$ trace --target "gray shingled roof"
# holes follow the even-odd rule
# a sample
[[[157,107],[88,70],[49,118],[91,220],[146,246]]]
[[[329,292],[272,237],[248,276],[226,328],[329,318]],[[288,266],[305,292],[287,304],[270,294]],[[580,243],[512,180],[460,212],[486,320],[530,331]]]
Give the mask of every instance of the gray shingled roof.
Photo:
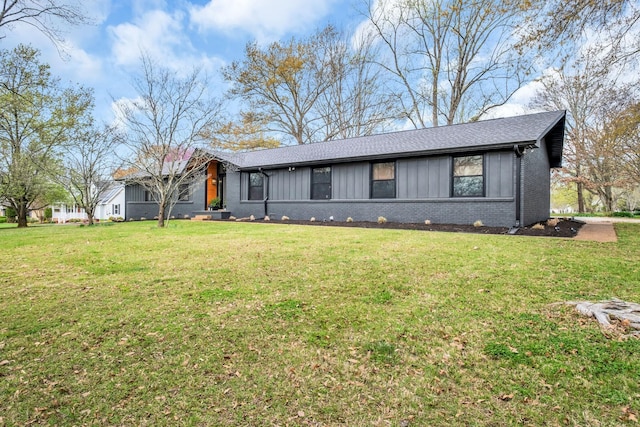
[[[269,168],[286,166],[329,163],[363,160],[406,157],[424,154],[429,155],[491,149],[510,148],[517,144],[535,144],[539,146],[542,139],[553,130],[554,136],[553,141],[545,147],[552,153],[562,152],[565,110],[488,120],[470,123],[415,130],[404,131],[303,145],[291,146],[241,153],[213,153],[220,159],[232,163],[243,169]],[[559,164],[560,158],[554,158],[551,164]]]
[[[121,182],[112,182],[105,188],[100,196],[99,204],[106,204],[117,195],[119,191],[121,191],[124,186]]]

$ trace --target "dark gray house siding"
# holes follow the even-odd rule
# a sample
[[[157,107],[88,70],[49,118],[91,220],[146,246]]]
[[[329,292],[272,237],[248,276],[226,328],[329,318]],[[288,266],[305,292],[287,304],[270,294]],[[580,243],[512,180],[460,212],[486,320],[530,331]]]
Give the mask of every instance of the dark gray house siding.
[[[310,168],[298,168],[293,170],[283,169],[275,170],[269,172],[269,192],[271,200],[303,200],[310,199]]]
[[[319,220],[328,220],[331,216],[337,221],[343,221],[350,217],[357,221],[376,221],[380,215],[393,222],[422,222],[429,220],[435,223],[452,223],[468,224],[480,220],[487,226],[512,226],[515,222],[515,190],[514,169],[516,154],[512,151],[484,152],[484,170],[485,196],[475,198],[451,197],[452,175],[452,156],[421,157],[396,160],[396,197],[391,199],[371,199],[371,162],[357,162],[332,165],[331,200],[310,200],[311,177],[311,166],[265,170],[264,196],[268,198],[266,202],[266,214],[275,219],[279,219],[285,215],[292,219],[307,220],[313,217]],[[241,199],[228,202],[227,207],[236,216],[243,217],[254,216],[259,219],[265,215],[265,201],[248,201],[248,182],[249,172],[227,172],[228,184],[239,183]]]
[[[125,212],[126,216],[125,220],[140,220],[141,218],[152,219],[156,218],[158,214],[158,204],[154,201],[145,201],[145,190],[140,184],[127,184],[125,188],[125,193],[126,207]],[[205,187],[203,184],[204,179],[190,186],[189,200],[185,201],[176,201],[170,212],[170,217],[180,218],[191,217],[195,211],[200,211],[204,209],[205,201]]]
[[[399,160],[397,163],[397,178],[398,190],[397,195],[398,199],[418,199],[441,198],[448,198],[450,191],[450,182],[449,177],[451,169],[451,158],[448,156],[441,156],[432,158],[423,157],[421,158]]]
[[[547,151],[543,149],[536,149],[522,155],[522,168],[521,172],[522,180],[522,194],[527,196],[521,199],[522,224],[526,225],[541,221],[548,219],[550,211],[550,175],[549,171],[550,165]]]
[[[332,200],[360,200],[369,198],[370,186],[369,182],[370,166],[370,162],[357,162],[348,164],[338,164],[332,167]]]

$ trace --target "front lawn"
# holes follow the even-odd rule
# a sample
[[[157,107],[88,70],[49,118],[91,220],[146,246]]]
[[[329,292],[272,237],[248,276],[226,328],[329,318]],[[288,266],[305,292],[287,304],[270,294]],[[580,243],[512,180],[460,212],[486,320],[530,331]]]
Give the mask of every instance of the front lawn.
[[[489,425],[634,425],[640,411],[640,339],[625,339],[623,328],[604,333],[594,320],[582,318],[563,301],[617,298],[640,303],[640,224],[616,224],[619,242],[606,244],[552,238],[220,222],[207,224],[173,220],[167,229],[157,229],[152,221],[91,227],[55,226],[0,230],[0,425],[263,425],[362,426]]]

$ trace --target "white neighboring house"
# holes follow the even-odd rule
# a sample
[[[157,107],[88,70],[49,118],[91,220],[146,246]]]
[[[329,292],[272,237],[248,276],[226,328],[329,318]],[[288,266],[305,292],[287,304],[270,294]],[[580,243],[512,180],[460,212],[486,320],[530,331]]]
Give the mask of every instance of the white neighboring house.
[[[95,217],[100,220],[107,220],[113,217],[125,218],[125,187],[123,183],[119,182],[114,182],[105,190],[96,209]]]
[[[68,205],[62,203],[58,204],[51,205],[52,211],[52,221],[59,223],[65,223],[71,221],[82,221],[87,220],[87,216],[84,209],[75,205]]]
[[[125,196],[124,184],[115,182],[110,185],[104,191],[97,206],[93,217],[101,221],[105,221],[113,217],[119,217],[124,218]],[[52,211],[52,222],[65,223],[71,221],[87,221],[88,217],[84,209],[75,205],[68,205],[62,204],[51,205]]]

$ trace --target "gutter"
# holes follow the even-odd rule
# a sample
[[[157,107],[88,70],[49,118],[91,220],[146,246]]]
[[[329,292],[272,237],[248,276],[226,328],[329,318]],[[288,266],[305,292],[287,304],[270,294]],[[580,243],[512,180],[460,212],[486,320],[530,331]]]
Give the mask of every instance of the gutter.
[[[258,168],[259,173],[265,177],[265,181],[266,193],[265,197],[263,201],[264,205],[264,217],[268,217],[268,212],[269,190],[269,181],[270,175],[267,174],[262,167]]]
[[[515,201],[516,205],[515,218],[515,224],[509,232],[511,234],[516,234],[511,231],[516,230],[521,227],[522,205],[521,207],[522,193],[522,175],[521,177],[522,169],[522,158],[528,149],[532,149],[536,148],[536,143],[531,144],[531,143],[527,145],[514,145],[513,149],[516,156],[516,188]]]
[[[515,213],[515,224],[513,228],[518,229],[521,225],[521,181],[522,157],[524,153],[525,149],[517,145],[513,146],[516,158],[516,187],[515,202],[516,206]]]

